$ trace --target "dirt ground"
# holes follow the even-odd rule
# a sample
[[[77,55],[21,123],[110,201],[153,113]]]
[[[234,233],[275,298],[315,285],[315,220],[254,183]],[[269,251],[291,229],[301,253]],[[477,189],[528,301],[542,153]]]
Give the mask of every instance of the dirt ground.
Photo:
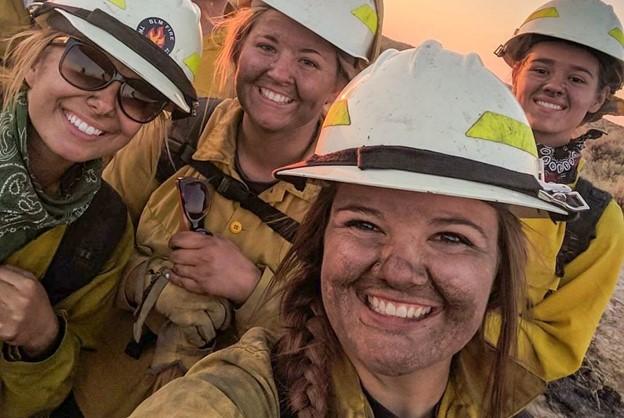
[[[579,371],[574,375],[551,384],[546,393],[532,404],[527,411],[537,418],[565,418],[569,417],[598,418],[624,417],[624,269],[623,269],[614,295],[604,314],[583,365]],[[621,205],[624,199],[622,185],[624,181],[624,165],[618,160],[624,157],[624,128],[606,121],[602,121],[594,126],[605,130],[610,134],[587,148],[586,153],[590,180],[615,194]],[[604,152],[604,145],[610,143],[610,149],[616,151],[613,158],[607,156],[608,152]],[[609,172],[605,169],[609,165],[618,172]],[[614,177],[619,181],[613,182]]]

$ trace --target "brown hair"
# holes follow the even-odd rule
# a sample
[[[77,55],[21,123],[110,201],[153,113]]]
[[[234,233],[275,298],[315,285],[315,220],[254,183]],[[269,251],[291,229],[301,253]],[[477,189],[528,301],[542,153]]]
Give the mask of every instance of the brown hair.
[[[587,113],[582,123],[586,123],[595,121],[601,118],[610,101],[614,99],[614,94],[621,89],[624,81],[624,65],[615,58],[593,48],[567,40],[540,34],[527,34],[514,41],[513,46],[509,52],[513,62],[512,73],[512,81],[515,87],[517,75],[526,62],[527,55],[532,47],[539,42],[545,42],[549,41],[562,42],[585,50],[592,54],[598,61],[599,65],[599,72],[598,89],[599,91],[607,87],[609,91],[609,95],[599,110],[594,113]]]
[[[322,305],[320,276],[323,254],[323,240],[336,190],[335,184],[331,184],[323,189],[311,207],[302,223],[292,248],[286,256],[276,275],[276,282],[284,283],[281,310],[284,331],[274,351],[275,373],[282,397],[283,408],[300,417],[326,417],[332,392],[331,379],[331,369],[340,349],[338,340],[332,329]],[[499,224],[499,265],[489,303],[489,308],[498,308],[503,318],[496,359],[490,370],[489,385],[493,388],[483,395],[485,408],[484,416],[501,417],[507,389],[507,365],[514,352],[519,314],[523,299],[522,283],[526,258],[526,245],[519,221],[504,205],[492,204],[497,211]]]

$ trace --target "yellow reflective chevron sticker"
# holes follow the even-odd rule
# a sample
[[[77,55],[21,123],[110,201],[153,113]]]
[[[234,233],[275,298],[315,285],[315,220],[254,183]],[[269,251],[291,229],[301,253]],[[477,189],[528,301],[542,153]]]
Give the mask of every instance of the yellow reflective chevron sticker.
[[[189,68],[193,75],[194,76],[196,76],[201,60],[200,54],[194,53],[184,59],[184,61],[185,65]]]
[[[622,30],[619,28],[617,27],[609,31],[609,35],[615,39],[624,47],[624,34]]]
[[[323,127],[334,126],[346,126],[351,125],[351,121],[349,112],[348,107],[348,103],[347,99],[341,99],[343,100],[338,100],[332,104],[323,123]]]
[[[376,34],[378,26],[378,17],[376,12],[374,8],[367,4],[358,7],[352,10],[352,14],[368,27],[369,30],[374,34]]]
[[[533,13],[525,20],[521,26],[522,26],[529,22],[533,20],[544,18],[555,18],[560,16],[556,7],[548,7],[550,8],[546,8],[539,10],[538,10]]]
[[[488,111],[486,111],[470,128],[466,133],[468,137],[492,141],[506,144],[522,150],[536,157],[537,157],[537,150],[534,138],[530,126],[504,115]]]
[[[111,3],[115,5],[120,8],[120,9],[125,10],[127,6],[126,5],[126,1],[124,0],[107,0]]]

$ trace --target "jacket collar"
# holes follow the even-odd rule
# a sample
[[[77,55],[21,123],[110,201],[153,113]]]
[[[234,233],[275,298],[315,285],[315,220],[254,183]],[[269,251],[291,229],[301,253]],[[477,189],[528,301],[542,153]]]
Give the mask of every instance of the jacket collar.
[[[236,140],[244,112],[237,99],[225,99],[214,111],[199,141],[198,146],[193,158],[197,160],[214,162],[222,168],[226,167],[233,177],[241,180],[235,168]],[[303,190],[299,190],[292,184],[284,181],[280,181],[259,195],[268,203],[281,202],[287,193],[309,202],[313,200],[320,190],[320,186],[309,181]]]

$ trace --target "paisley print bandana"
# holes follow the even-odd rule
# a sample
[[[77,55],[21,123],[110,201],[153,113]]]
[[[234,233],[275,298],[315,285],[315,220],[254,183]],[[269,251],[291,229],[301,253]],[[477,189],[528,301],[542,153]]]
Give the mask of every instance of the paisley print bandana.
[[[537,144],[538,152],[544,166],[544,173],[546,182],[553,182],[563,184],[573,184],[577,177],[579,163],[581,159],[581,152],[584,147],[587,140],[596,139],[602,136],[605,132],[595,129],[590,129],[588,132],[564,145],[559,147],[552,147],[545,145]]]
[[[85,211],[100,185],[101,161],[95,160],[73,166],[63,177],[59,194],[52,196],[46,194],[30,174],[27,148],[28,132],[28,116],[26,93],[22,91],[13,104],[0,114],[0,263],[14,252],[46,230],[60,224],[68,224],[74,221]]]

